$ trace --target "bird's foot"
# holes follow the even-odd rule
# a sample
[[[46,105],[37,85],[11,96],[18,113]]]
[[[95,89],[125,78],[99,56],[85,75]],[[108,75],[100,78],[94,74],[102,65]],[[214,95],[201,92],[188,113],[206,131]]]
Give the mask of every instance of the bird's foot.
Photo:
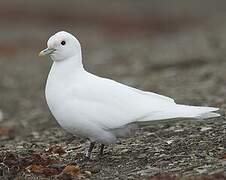
[[[102,157],[104,154],[104,144],[101,144],[99,153],[99,157]]]
[[[87,159],[91,159],[91,154],[93,149],[95,145],[95,142],[90,142],[89,148],[86,150],[85,151],[85,156]]]

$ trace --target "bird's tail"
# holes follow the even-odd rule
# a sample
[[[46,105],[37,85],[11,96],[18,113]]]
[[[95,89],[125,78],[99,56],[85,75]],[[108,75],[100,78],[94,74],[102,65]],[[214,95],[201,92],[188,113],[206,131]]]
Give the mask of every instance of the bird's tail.
[[[182,118],[191,118],[204,119],[216,117],[219,117],[220,115],[220,114],[216,112],[214,112],[219,110],[218,108],[210,107],[206,107],[192,106],[176,104],[175,105],[162,111],[157,111],[154,113],[152,113],[148,116],[144,118],[139,120],[139,121],[143,121],[162,120],[167,119]]]
[[[219,117],[220,115],[220,114],[215,112],[219,110],[218,108],[210,107],[191,106],[185,105],[177,105],[175,111],[177,112],[175,112],[178,116],[179,117],[197,118],[204,119],[208,118]]]

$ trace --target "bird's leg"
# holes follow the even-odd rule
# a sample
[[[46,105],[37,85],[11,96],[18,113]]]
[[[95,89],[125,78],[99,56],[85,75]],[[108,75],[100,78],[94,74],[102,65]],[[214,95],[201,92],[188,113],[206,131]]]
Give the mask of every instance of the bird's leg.
[[[104,148],[104,144],[101,144],[100,149],[99,155],[102,156],[103,156]]]
[[[90,159],[92,151],[95,145],[95,142],[90,142],[89,148],[88,149],[85,155],[86,157],[86,158]]]

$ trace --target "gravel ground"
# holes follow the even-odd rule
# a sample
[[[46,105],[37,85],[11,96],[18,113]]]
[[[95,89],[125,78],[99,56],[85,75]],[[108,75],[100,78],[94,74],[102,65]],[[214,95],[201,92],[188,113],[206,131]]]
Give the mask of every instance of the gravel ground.
[[[75,8],[58,3],[56,10],[52,10],[51,1],[38,3],[34,1],[28,2],[16,0],[13,7],[10,2],[1,3],[0,20],[1,25],[0,34],[0,174],[0,179],[80,179],[84,178],[93,179],[225,179],[226,165],[226,123],[225,119],[226,103],[225,89],[226,83],[226,62],[225,58],[226,38],[226,27],[224,11],[226,7],[219,4],[215,10],[209,0],[204,11],[200,12],[201,6],[192,14],[193,2],[189,6],[181,5],[176,11],[174,6],[167,8],[155,2],[151,4],[147,1],[143,4],[125,2],[121,4],[117,1],[111,4],[103,3],[103,10],[95,4],[87,5],[88,1],[81,4],[82,10],[74,4]],[[141,89],[155,92],[172,97],[179,103],[194,105],[215,106],[220,108],[222,117],[205,120],[178,120],[155,122],[146,125],[142,125],[133,137],[121,140],[120,144],[107,146],[103,157],[98,157],[98,147],[94,151],[92,160],[88,162],[77,162],[83,155],[86,141],[68,134],[59,127],[49,112],[44,97],[45,80],[52,62],[47,58],[39,59],[36,54],[45,47],[45,42],[51,34],[62,28],[76,34],[82,44],[84,61],[86,69],[98,75],[114,79],[121,82]],[[64,8],[68,8],[68,13],[63,12]],[[150,12],[146,6],[154,10]],[[45,6],[40,14],[40,8]]]

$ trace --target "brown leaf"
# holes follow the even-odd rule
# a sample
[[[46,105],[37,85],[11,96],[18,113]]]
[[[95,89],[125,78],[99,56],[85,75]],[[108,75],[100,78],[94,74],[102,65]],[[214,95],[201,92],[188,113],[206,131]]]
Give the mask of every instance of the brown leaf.
[[[6,128],[4,128],[0,127],[0,136],[4,136],[9,134],[11,130],[12,129]]]
[[[44,154],[40,155],[42,154],[37,154],[35,153],[33,154],[29,157],[27,158],[30,158],[32,160],[32,164],[37,164],[41,165],[46,166],[53,164],[59,163],[59,161],[52,159],[51,159],[46,155]]]
[[[4,127],[0,127],[0,136],[1,140],[3,137],[4,139],[7,138],[8,139],[9,138],[13,138],[14,134],[13,133],[13,129]]]
[[[72,176],[78,176],[80,174],[80,170],[79,166],[72,165],[68,165],[63,169],[63,173],[66,174],[70,174]]]
[[[30,172],[35,173],[42,173],[43,167],[44,166],[38,165],[31,165],[26,168],[26,169],[30,174]]]
[[[31,165],[26,168],[26,169],[29,173],[33,173],[42,175],[46,176],[50,176],[59,174],[59,173],[56,169],[42,166],[43,165],[37,165],[33,164],[35,165]]]
[[[49,155],[35,153],[26,155],[24,156],[20,156],[16,154],[11,152],[7,152],[7,153],[0,157],[1,162],[2,162],[9,168],[11,172],[9,173],[13,173],[15,174],[22,170],[26,170],[25,169],[29,172],[39,174],[44,176],[48,176],[57,175],[61,173],[63,169],[64,166],[55,166],[60,164],[62,163],[58,160],[51,159],[47,156]]]
[[[66,153],[64,149],[60,146],[54,146],[50,147],[47,151],[47,152],[55,154],[57,154],[61,155]]]

